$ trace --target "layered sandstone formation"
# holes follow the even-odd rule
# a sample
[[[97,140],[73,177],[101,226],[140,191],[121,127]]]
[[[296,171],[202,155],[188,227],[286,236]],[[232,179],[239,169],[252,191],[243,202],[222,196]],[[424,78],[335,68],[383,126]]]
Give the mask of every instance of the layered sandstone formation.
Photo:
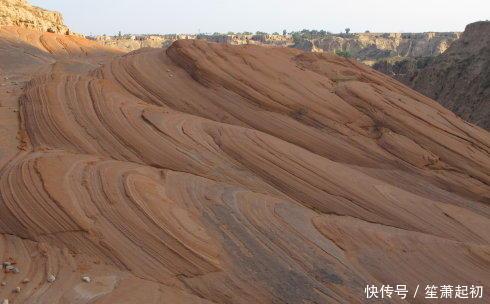
[[[364,286],[406,284],[413,291],[418,284],[484,285],[484,291],[490,289],[490,133],[467,123],[432,100],[359,63],[327,53],[307,53],[291,48],[268,48],[252,45],[235,46],[182,39],[167,49],[143,49],[123,56],[83,39],[11,28],[0,32],[0,45],[3,88],[13,86],[14,77],[33,78],[1,93],[11,98],[9,108],[18,123],[1,135],[8,148],[0,153],[0,261],[13,261],[20,273],[0,272],[0,297],[15,303],[194,303],[204,304],[253,303],[365,303]],[[430,303],[421,292],[415,300],[392,299],[392,303]]]
[[[475,22],[468,25],[460,40],[456,41],[448,50],[441,55],[434,58],[426,58],[408,59],[393,63],[387,62],[378,63],[375,67],[379,70],[399,80],[426,95],[439,101],[442,105],[458,114],[464,119],[490,130],[490,21]]]
[[[0,0],[0,26],[15,26],[43,31],[48,31],[54,33],[69,34],[70,32],[67,26],[64,24],[62,15],[58,12],[54,12],[30,5],[26,0]]]
[[[119,51],[102,47],[85,39],[74,36],[62,36],[55,34],[10,26],[2,26],[0,30],[0,136],[0,168],[18,152],[20,129],[18,99],[23,93],[23,87],[33,76],[59,66],[57,61],[76,62],[82,59],[87,62],[79,67],[93,68],[97,67],[100,61],[105,58],[107,54],[119,54]],[[89,55],[90,61],[86,60]],[[71,65],[74,69],[76,65]]]

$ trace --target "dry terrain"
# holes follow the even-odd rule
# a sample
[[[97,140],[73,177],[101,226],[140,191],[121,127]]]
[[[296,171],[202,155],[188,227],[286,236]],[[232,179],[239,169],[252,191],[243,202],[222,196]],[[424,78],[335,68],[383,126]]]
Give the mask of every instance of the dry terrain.
[[[125,54],[82,38],[8,26],[0,28],[0,261],[10,266],[0,273],[0,298],[13,303],[97,303],[247,304],[252,303],[365,303],[365,285],[407,284],[412,291],[417,284],[482,285],[486,291],[490,286],[490,133],[466,122],[431,99],[358,62],[330,54],[308,53],[292,48],[269,48],[251,45],[233,46],[196,40],[179,40],[166,49],[144,49]],[[392,298],[389,303],[433,303],[421,294],[415,299]],[[485,303],[470,299],[464,303]]]
[[[447,51],[434,58],[409,59],[394,66],[389,65],[379,69],[392,76],[418,91],[438,101],[444,106],[457,114],[464,119],[490,131],[490,21],[482,21],[468,25],[460,40],[456,41]]]

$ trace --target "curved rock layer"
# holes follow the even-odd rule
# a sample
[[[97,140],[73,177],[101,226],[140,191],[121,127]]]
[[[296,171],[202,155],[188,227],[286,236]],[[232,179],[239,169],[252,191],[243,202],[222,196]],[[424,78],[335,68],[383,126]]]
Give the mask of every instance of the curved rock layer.
[[[20,274],[0,274],[9,285],[0,288],[0,297],[9,297],[19,303],[363,303],[366,284],[407,284],[414,289],[417,284],[477,284],[489,289],[490,245],[490,134],[463,121],[437,103],[354,61],[326,54],[304,53],[298,50],[212,44],[201,41],[177,41],[168,50],[147,49],[114,58],[101,66],[87,64],[94,56],[87,54],[76,62],[58,59],[44,74],[35,76],[25,87],[20,103],[23,150],[0,171],[0,257],[15,259],[22,269]],[[31,279],[17,295],[11,292],[23,278]],[[91,275],[92,283],[81,283],[81,275]],[[50,273],[58,278],[52,285],[45,280]]]
[[[81,37],[69,35],[60,35],[52,33],[44,32],[13,26],[0,26],[0,40],[2,44],[2,55],[7,55],[10,49],[16,49],[25,55],[20,58],[25,60],[42,57],[68,57],[71,59],[82,58],[91,61],[95,58],[100,57],[105,57],[109,54],[123,53],[120,51],[99,45],[94,42]],[[1,64],[5,64],[4,59]]]

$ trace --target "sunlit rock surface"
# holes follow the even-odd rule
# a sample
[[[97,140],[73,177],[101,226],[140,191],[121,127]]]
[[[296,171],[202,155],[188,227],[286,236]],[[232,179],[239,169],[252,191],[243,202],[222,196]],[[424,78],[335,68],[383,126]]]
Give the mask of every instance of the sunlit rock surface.
[[[365,285],[398,284],[479,284],[489,289],[490,245],[490,134],[465,122],[434,101],[359,63],[332,55],[307,53],[295,49],[224,45],[192,40],[175,42],[169,49],[145,49],[124,55],[80,38],[5,28],[1,32],[2,96],[11,103],[0,108],[10,121],[2,120],[2,151],[0,161],[0,260],[15,259],[21,273],[1,273],[0,297],[16,303],[365,303]],[[46,282],[49,275],[57,277],[55,283]],[[11,293],[16,286],[22,286],[20,294]],[[82,282],[82,276],[90,276],[91,283]]]

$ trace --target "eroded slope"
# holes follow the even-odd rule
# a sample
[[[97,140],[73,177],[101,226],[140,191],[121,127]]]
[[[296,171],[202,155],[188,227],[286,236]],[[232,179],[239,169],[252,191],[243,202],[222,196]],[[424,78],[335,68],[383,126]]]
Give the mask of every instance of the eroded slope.
[[[407,59],[394,64],[382,61],[376,68],[384,72],[429,97],[434,99],[464,119],[485,129],[490,131],[490,21],[480,21],[467,25],[462,37],[451,45],[443,54],[432,58]]]
[[[160,303],[171,295],[174,303],[362,303],[365,284],[479,284],[489,288],[490,242],[490,134],[461,120],[439,104],[364,66],[332,55],[303,53],[298,50],[212,44],[200,41],[177,41],[168,50],[146,49],[118,57],[100,67],[58,60],[54,67],[30,80],[20,101],[25,150],[2,169],[0,179],[0,230],[7,238],[0,244],[9,249],[15,241],[25,254],[13,249],[4,255],[20,259],[40,252],[31,245],[49,247],[54,258],[58,249],[69,254],[51,262],[24,262],[33,265],[56,265],[13,277],[35,276],[39,278],[16,297],[26,303],[142,303]],[[80,286],[76,278],[88,272],[97,284]],[[45,281],[46,274],[54,272],[61,281],[52,286]],[[0,289],[1,296],[12,293],[10,288]],[[12,274],[4,275],[12,288]]]

